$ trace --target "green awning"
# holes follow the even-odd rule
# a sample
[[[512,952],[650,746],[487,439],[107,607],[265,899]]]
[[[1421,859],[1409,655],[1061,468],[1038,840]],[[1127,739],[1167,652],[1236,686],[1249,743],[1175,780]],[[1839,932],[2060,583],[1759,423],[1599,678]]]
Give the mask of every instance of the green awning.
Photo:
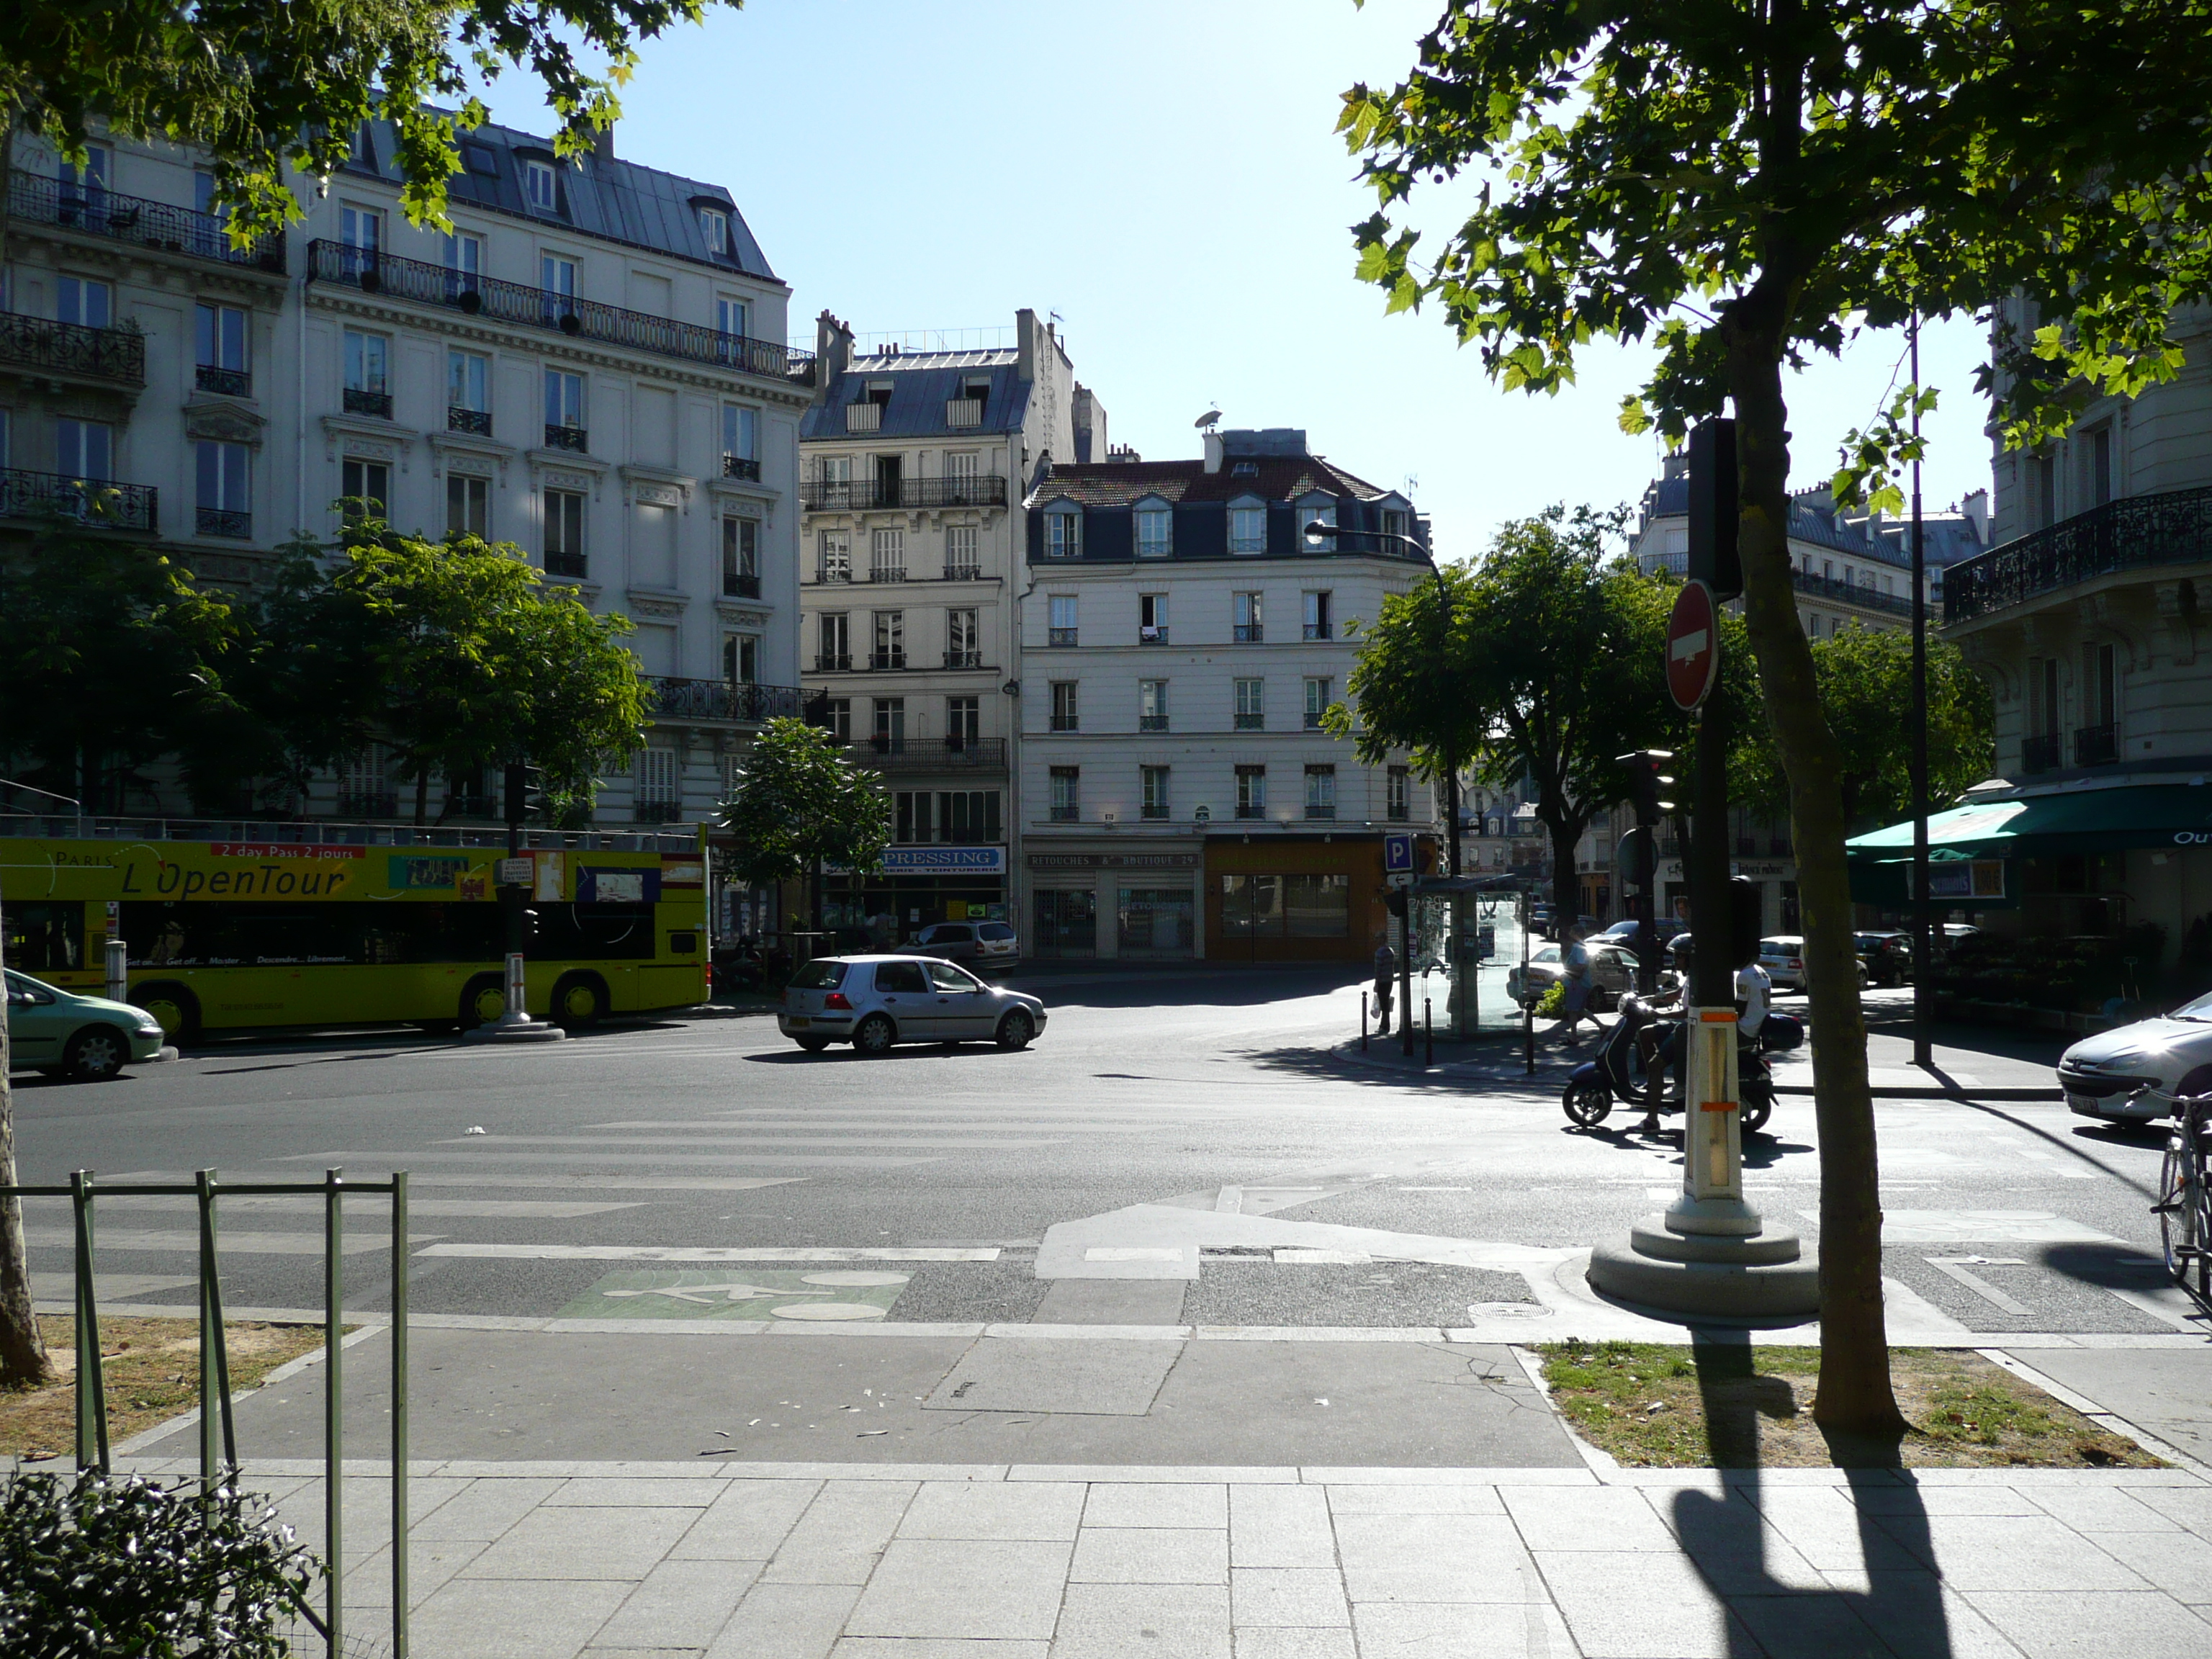
[[[2212,846],[2212,784],[2163,784],[2069,789],[2021,799],[1970,804],[1931,815],[1928,822],[1931,859],[2002,858],[2098,853],[2134,848]],[[1846,848],[1853,859],[1885,862],[1911,856],[1914,828],[1910,819],[1850,839]]]

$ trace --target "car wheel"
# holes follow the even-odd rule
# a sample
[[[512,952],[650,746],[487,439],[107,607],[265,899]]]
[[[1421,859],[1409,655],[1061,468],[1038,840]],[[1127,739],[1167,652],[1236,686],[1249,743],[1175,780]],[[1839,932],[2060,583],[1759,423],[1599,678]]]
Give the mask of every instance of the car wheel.
[[[825,1050],[830,1043],[830,1039],[817,1036],[806,1036],[795,1038],[798,1046],[808,1053],[820,1053]]]
[[[1608,1115],[1613,1103],[1609,1091],[1603,1085],[1594,1082],[1570,1083],[1563,1095],[1563,1106],[1569,1119],[1582,1127],[1595,1127]]]
[[[879,1013],[871,1015],[862,1020],[854,1031],[852,1040],[856,1051],[870,1056],[880,1055],[888,1052],[896,1041],[896,1030],[889,1018]]]
[[[189,989],[176,983],[155,982],[139,986],[127,1000],[149,1013],[161,1027],[168,1041],[182,1045],[196,1039],[200,1033],[201,1012],[198,1000]]]
[[[470,981],[463,992],[459,1006],[458,1024],[464,1032],[495,1021],[505,1014],[506,1006],[503,981],[501,975],[484,973]]]
[[[96,1025],[82,1030],[72,1036],[64,1049],[64,1067],[67,1074],[79,1081],[97,1082],[110,1080],[118,1073],[131,1054],[127,1038],[112,1026]]]
[[[579,973],[564,976],[554,988],[551,1011],[553,1019],[568,1030],[582,1030],[596,1024],[607,1011],[610,1000],[605,985],[596,974]]]
[[[1017,1008],[1008,1012],[1000,1020],[995,1033],[998,1046],[1006,1050],[1018,1051],[1029,1046],[1035,1036],[1035,1025],[1031,1018],[1024,1009]]]

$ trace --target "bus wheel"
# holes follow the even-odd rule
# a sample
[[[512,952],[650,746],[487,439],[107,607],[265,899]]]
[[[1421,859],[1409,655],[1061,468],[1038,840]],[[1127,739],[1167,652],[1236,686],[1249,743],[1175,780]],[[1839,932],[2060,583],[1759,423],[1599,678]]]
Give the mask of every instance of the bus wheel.
[[[578,972],[563,977],[554,988],[551,1012],[555,1022],[572,1030],[595,1025],[608,1009],[609,995],[605,986],[597,975]]]
[[[161,1025],[167,1040],[180,1045],[195,1041],[200,1033],[201,1018],[199,1004],[191,991],[179,984],[156,981],[137,987],[130,1000],[132,1005],[143,1010]]]
[[[506,1012],[503,978],[499,975],[486,974],[479,975],[469,981],[461,996],[459,1012],[459,1023],[461,1030],[468,1030],[498,1020]]]

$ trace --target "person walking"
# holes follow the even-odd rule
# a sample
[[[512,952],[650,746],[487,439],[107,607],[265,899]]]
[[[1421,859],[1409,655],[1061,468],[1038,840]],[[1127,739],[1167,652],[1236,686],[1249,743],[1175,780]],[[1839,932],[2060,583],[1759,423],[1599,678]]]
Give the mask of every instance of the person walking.
[[[1570,925],[1566,931],[1566,942],[1562,951],[1564,1015],[1551,1034],[1563,1041],[1571,1041],[1581,1022],[1587,1018],[1598,1032],[1605,1029],[1589,1006],[1593,988],[1589,955],[1579,926]]]
[[[1377,1019],[1376,1035],[1388,1036],[1390,1030],[1394,991],[1396,974],[1396,957],[1389,942],[1386,935],[1373,954],[1374,975],[1373,994]]]

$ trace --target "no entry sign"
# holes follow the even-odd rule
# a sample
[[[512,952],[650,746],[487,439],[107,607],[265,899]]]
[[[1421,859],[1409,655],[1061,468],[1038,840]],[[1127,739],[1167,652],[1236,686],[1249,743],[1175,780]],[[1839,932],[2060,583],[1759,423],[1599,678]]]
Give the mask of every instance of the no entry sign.
[[[1666,677],[1670,695],[1678,707],[1686,711],[1696,711],[1708,695],[1716,678],[1719,662],[1717,608],[1711,588],[1702,580],[1686,581],[1674,605],[1667,632]]]

